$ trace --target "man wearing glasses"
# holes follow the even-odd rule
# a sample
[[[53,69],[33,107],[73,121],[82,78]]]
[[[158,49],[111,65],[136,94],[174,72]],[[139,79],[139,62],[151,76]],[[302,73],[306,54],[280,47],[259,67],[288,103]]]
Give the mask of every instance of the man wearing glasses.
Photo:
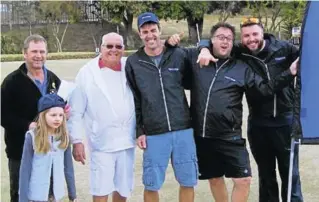
[[[228,194],[224,180],[224,176],[232,178],[234,184],[234,188],[232,194],[232,202],[247,201],[250,187],[251,171],[249,157],[246,147],[246,141],[242,137],[241,124],[242,126],[242,103],[243,93],[254,93],[260,96],[269,96],[278,91],[288,84],[293,78],[292,74],[296,74],[296,65],[279,75],[273,80],[263,79],[252,71],[247,64],[231,55],[235,33],[235,28],[227,23],[218,23],[211,28],[211,41],[213,45],[210,50],[211,52],[218,61],[202,68],[196,63],[198,56],[198,49],[184,49],[188,54],[188,59],[193,63],[191,72],[192,82],[190,86],[191,94],[191,114],[193,122],[200,174],[199,179],[205,180],[209,180],[210,187],[215,201],[220,202],[228,201]],[[177,44],[180,40],[178,35],[174,35],[168,40],[168,44],[173,45]]]
[[[90,191],[93,196],[93,202],[106,202],[111,193],[114,202],[123,202],[131,194],[133,187],[133,174],[135,142],[135,115],[133,95],[127,83],[124,69],[126,61],[126,57],[122,57],[124,52],[123,37],[115,33],[110,33],[103,36],[100,55],[87,63],[84,67],[81,68],[76,78],[77,87],[73,92],[70,99],[71,111],[71,115],[68,122],[70,135],[73,146],[73,155],[75,160],[85,163],[86,158],[82,134],[82,124],[84,124],[89,145],[90,155]]]
[[[276,160],[277,162],[282,183],[281,188],[281,195],[282,201],[287,201],[289,162],[290,149],[294,98],[294,85],[291,81],[290,84],[281,90],[270,96],[260,96],[253,93],[247,93],[246,96],[249,108],[248,127],[248,138],[252,153],[258,165],[259,179],[259,202],[266,202],[270,201],[275,202],[279,201],[279,194],[278,185],[276,177]],[[263,27],[258,18],[245,18],[240,25],[241,29],[241,44],[234,46],[235,55],[249,64],[253,71],[264,78],[272,80],[278,75],[289,68],[292,63],[296,64],[298,60],[298,53],[297,48],[287,42],[278,40],[271,34],[264,33]],[[303,198],[301,190],[301,185],[299,173],[298,152],[298,145],[296,145],[294,162],[293,162],[292,185],[292,190],[291,201],[296,202],[302,202]],[[216,60],[209,51],[211,45],[209,41],[204,40],[199,44],[202,49],[198,59],[202,65],[208,64],[212,60]]]

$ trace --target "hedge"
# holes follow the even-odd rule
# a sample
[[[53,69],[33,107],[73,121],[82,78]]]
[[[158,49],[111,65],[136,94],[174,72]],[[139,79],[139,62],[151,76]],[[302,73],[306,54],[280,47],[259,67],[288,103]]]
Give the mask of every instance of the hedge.
[[[95,52],[63,52],[59,53],[48,53],[47,60],[54,60],[73,59],[84,59],[93,58],[97,55],[96,54]],[[3,54],[5,55],[1,55],[1,62],[22,61],[24,60],[23,55],[24,54]],[[133,53],[137,51],[135,50],[127,50],[124,55],[127,56],[131,55]]]

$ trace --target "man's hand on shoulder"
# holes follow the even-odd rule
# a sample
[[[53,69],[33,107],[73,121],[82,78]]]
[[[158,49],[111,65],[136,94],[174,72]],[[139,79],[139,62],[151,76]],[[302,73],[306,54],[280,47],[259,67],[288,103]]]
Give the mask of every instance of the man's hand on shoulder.
[[[172,35],[172,37],[171,35],[167,41],[167,43],[171,46],[177,46],[180,42],[183,37],[184,33],[183,32],[181,33]]]
[[[197,63],[199,63],[201,67],[203,66],[207,66],[211,61],[213,62],[217,62],[218,60],[217,58],[213,57],[208,48],[202,48],[200,54],[198,56]]]
[[[37,123],[35,122],[31,122],[29,125],[29,130],[35,129],[37,125]]]

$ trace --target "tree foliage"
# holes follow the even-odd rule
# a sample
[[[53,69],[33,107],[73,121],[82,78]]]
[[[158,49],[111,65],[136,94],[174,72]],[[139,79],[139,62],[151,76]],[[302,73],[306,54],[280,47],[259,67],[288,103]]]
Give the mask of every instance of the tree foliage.
[[[211,1],[209,5],[208,13],[212,13],[216,12],[219,14],[219,18],[218,21],[221,22],[226,22],[228,18],[232,17],[238,14],[242,11],[243,8],[247,6],[247,3],[244,1]]]
[[[288,2],[284,5],[283,6],[281,15],[282,21],[282,27],[284,35],[287,38],[291,38],[291,31],[293,27],[301,26],[304,16],[307,1],[297,0],[299,1],[289,2]]]
[[[248,8],[252,9],[252,14],[262,20],[266,32],[275,33],[282,30],[284,31],[284,38],[291,38],[291,31],[292,27],[301,25],[304,14],[305,7],[307,2],[302,0],[298,0],[296,1],[248,1]]]
[[[117,25],[117,33],[124,35],[124,42],[126,46],[135,47],[135,42],[133,36],[133,19],[143,12],[152,10],[152,2],[148,1],[109,1],[106,0],[102,1],[95,1],[91,4],[96,8],[95,15],[102,23],[105,22],[113,23]],[[119,30],[120,25],[124,25],[124,29],[123,33],[119,33],[120,29]]]
[[[56,42],[55,45],[57,49],[57,52],[63,52],[62,48],[64,37],[70,23],[73,23],[77,21],[79,17],[80,11],[77,6],[76,2],[70,1],[40,1],[39,7],[37,11],[38,15],[41,19],[45,20],[51,25],[52,29],[52,33],[55,38]],[[64,24],[64,29],[61,30],[61,25]]]
[[[282,21],[282,18],[280,18],[280,14],[282,13],[282,5],[286,3],[285,2],[275,1],[249,1],[248,4],[248,8],[250,8],[253,16],[257,17],[263,22],[264,28],[266,32],[274,33],[278,30],[280,25]]]
[[[187,20],[189,36],[189,42],[190,40],[194,44],[198,42],[198,38],[201,38],[204,18],[204,14],[206,14],[208,10],[209,4],[209,2],[205,1],[196,2],[194,1],[175,1],[171,2],[167,1],[162,1],[164,2],[158,2],[156,7],[154,11],[155,11],[160,18],[176,20],[177,21],[186,19]]]

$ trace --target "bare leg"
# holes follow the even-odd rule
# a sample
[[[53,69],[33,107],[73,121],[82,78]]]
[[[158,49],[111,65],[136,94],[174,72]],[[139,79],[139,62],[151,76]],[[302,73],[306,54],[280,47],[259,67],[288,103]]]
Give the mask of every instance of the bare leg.
[[[154,191],[144,190],[144,202],[159,202],[159,196],[158,191]]]
[[[108,200],[108,196],[93,196],[93,202],[107,202]]]
[[[115,191],[114,193],[113,191],[112,198],[112,202],[126,202],[127,197],[126,199],[126,197],[122,197],[119,193]]]
[[[194,202],[194,188],[192,187],[186,187],[180,186],[179,193],[179,201],[182,202]]]
[[[224,179],[224,177],[219,177],[221,178],[213,178],[209,179],[209,181],[211,192],[214,198],[215,202],[228,202],[228,194],[226,186]]]
[[[247,202],[249,194],[251,181],[251,177],[246,177],[244,178],[233,178],[234,186],[232,194],[232,202]]]

